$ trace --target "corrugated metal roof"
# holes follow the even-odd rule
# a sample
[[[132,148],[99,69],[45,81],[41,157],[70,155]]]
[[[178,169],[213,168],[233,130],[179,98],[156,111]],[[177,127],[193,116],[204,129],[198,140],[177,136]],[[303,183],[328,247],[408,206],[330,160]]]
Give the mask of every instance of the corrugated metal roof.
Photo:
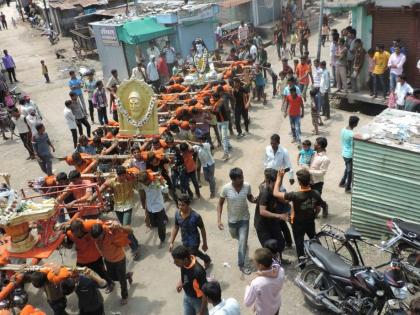
[[[374,142],[355,139],[354,144],[353,167],[353,187],[351,211],[351,223],[361,232],[365,235],[372,238],[379,238],[387,233],[386,220],[395,217],[420,224],[420,205],[419,201],[420,191],[420,153],[411,151],[403,147],[391,146]]]
[[[420,114],[401,110],[391,109],[387,109],[377,116],[368,124],[359,128],[357,137],[375,143],[394,147],[400,149],[407,150],[420,153]]]
[[[59,8],[62,10],[66,10],[73,9],[78,6],[80,6],[84,8],[87,7],[95,5],[105,5],[110,1],[100,0],[50,0],[49,2],[49,6],[55,8]]]

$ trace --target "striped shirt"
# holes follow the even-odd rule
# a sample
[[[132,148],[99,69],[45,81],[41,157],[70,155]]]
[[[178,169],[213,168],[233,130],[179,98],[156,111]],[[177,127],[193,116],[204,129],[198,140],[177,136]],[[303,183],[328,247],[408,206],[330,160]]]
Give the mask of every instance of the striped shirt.
[[[235,223],[242,220],[249,220],[250,216],[248,207],[247,196],[251,194],[251,185],[244,181],[242,188],[238,193],[231,183],[225,184],[221,192],[220,197],[227,199],[227,203],[228,221],[230,223]]]

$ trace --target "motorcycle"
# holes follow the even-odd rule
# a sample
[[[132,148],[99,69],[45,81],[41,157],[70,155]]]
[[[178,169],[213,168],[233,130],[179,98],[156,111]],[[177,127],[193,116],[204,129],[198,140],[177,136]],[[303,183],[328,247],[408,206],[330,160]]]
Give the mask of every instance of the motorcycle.
[[[322,246],[317,239],[305,241],[305,253],[306,257],[301,264],[305,266],[300,274],[295,279],[295,283],[303,292],[306,299],[318,309],[326,309],[336,314],[347,314],[351,315],[362,314],[372,315],[377,314],[407,314],[408,307],[403,301],[409,296],[409,291],[405,283],[397,262],[391,263],[391,267],[383,273],[369,266],[353,266],[345,261],[336,253]]]
[[[55,32],[49,27],[50,28],[45,29],[41,36],[47,36],[52,46],[53,45],[57,43],[58,43],[59,39],[59,34]]]
[[[415,286],[418,292],[420,289],[420,225],[403,221],[403,220],[394,218],[394,219],[388,221],[387,224],[388,229],[392,232],[394,236],[386,242],[383,242],[382,247],[386,249],[391,248],[393,249],[393,257],[397,258],[401,260],[403,272],[405,276],[405,280]]]

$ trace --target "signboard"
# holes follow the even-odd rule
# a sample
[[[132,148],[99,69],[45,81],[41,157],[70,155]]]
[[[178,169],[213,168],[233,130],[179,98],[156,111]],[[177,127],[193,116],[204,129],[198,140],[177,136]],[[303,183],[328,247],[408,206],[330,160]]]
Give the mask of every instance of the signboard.
[[[119,43],[116,31],[114,27],[105,27],[105,26],[100,28],[100,32],[101,40],[104,46],[119,46]]]

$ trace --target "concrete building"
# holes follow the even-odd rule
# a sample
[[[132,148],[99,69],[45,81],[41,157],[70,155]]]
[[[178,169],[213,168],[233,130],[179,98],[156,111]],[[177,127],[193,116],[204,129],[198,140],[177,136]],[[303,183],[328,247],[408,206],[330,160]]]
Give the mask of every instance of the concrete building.
[[[356,29],[358,37],[362,39],[365,49],[373,48],[378,44],[383,44],[388,51],[392,45],[393,40],[400,39],[402,44],[407,50],[407,60],[404,67],[404,71],[407,76],[408,82],[413,86],[420,87],[420,76],[416,67],[417,62],[420,58],[420,0],[401,0],[397,1],[389,0],[342,0],[337,2],[327,3],[326,7],[333,11],[341,10],[342,11],[351,10],[351,21],[352,27]]]
[[[111,69],[118,69],[121,78],[127,78],[138,61],[142,58],[147,59],[146,49],[150,40],[154,40],[161,49],[164,45],[166,40],[170,40],[173,47],[185,57],[188,55],[193,41],[198,37],[203,38],[209,51],[215,50],[216,45],[214,32],[217,22],[216,15],[219,11],[219,6],[215,4],[191,4],[185,5],[183,1],[153,2],[142,2],[143,6],[149,5],[149,11],[143,7],[143,11],[139,16],[118,16],[112,19],[90,23],[95,39],[98,53],[102,64],[104,77],[109,77]]]

